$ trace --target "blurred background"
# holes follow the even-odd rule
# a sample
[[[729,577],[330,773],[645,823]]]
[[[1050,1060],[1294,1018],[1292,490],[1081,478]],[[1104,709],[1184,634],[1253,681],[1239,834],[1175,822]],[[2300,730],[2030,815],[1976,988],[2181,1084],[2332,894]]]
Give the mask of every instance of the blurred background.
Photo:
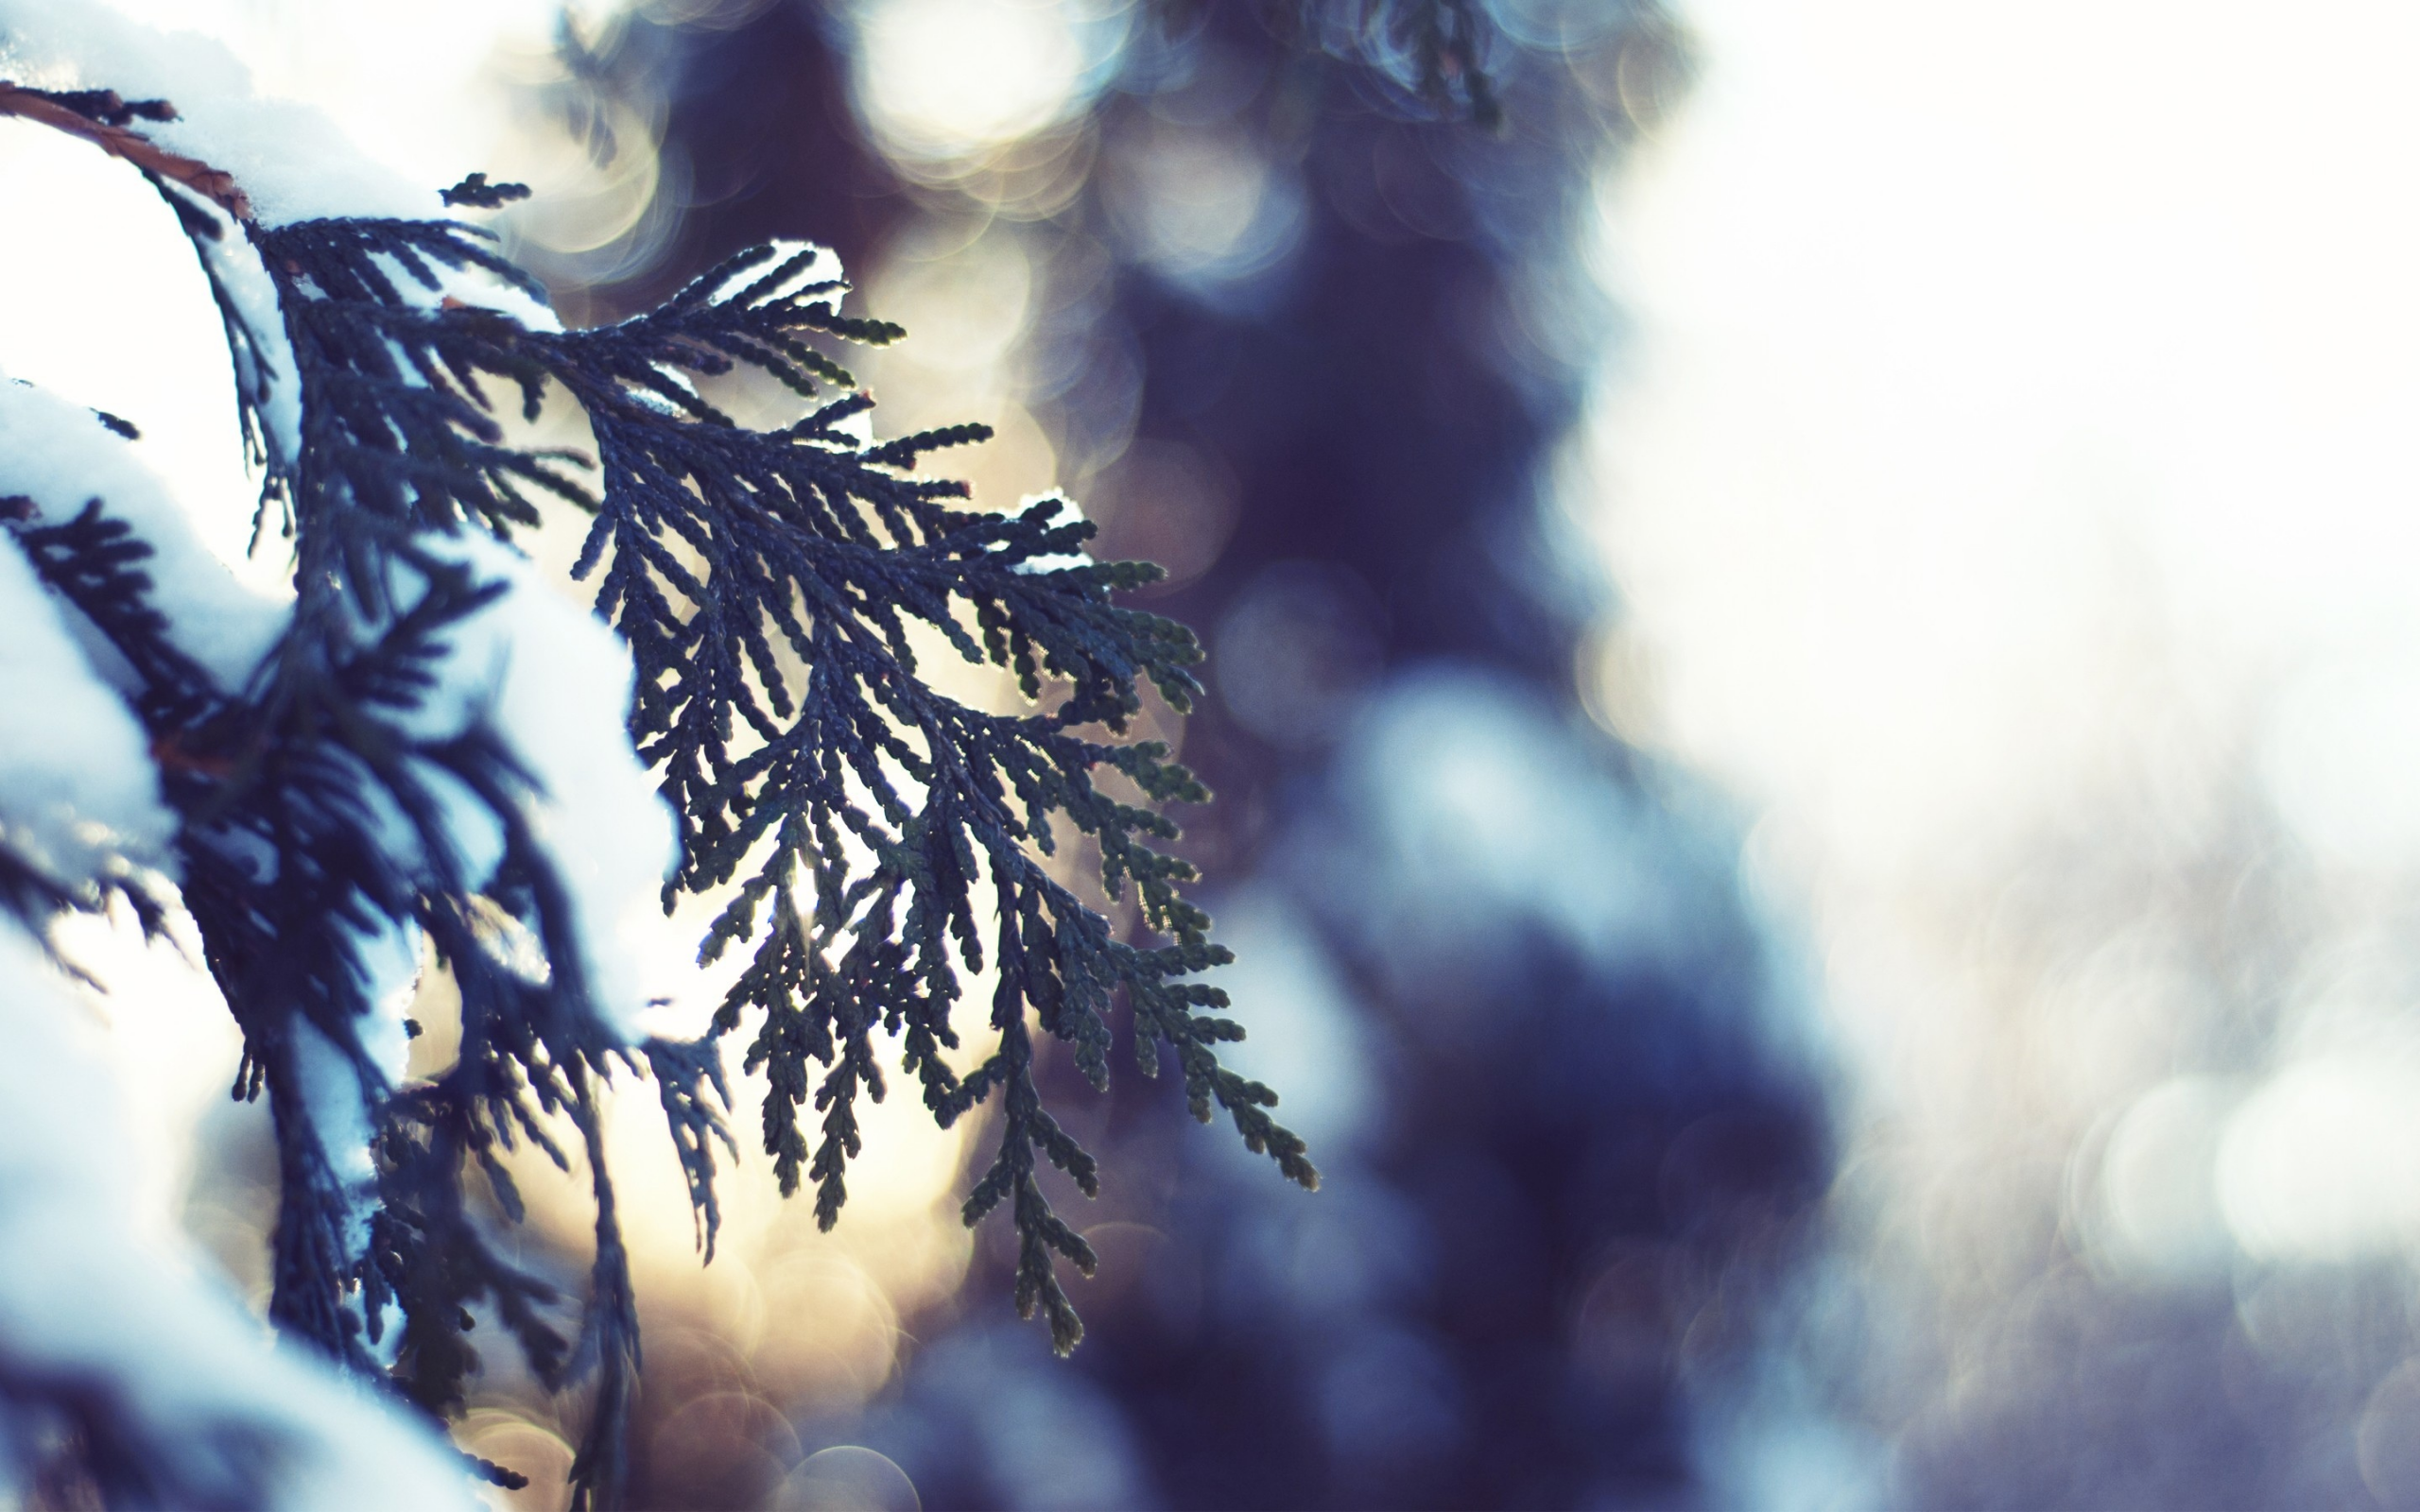
[[[779,234],[827,243],[907,342],[858,363],[886,434],[979,419],[996,438],[949,460],[994,506],[1063,487],[1102,527],[1101,552],[1167,565],[1147,601],[1202,635],[1213,696],[1189,721],[1152,716],[1219,794],[1185,838],[1229,944],[1245,1069],[1279,1086],[1327,1181],[1293,1192],[1157,1083],[1061,1088],[1107,1179],[1080,1220],[1104,1259],[1072,1362],[1012,1315],[998,1236],[957,1226],[968,1139],[885,1104],[840,1228],[822,1237],[752,1158],[727,1180],[723,1251],[703,1270],[652,1097],[638,1088],[614,1127],[648,1335],[634,1502],[660,1507],[2420,1506],[2420,14],[2384,0],[1950,7],[1867,0],[672,0],[314,6],[296,0],[155,0],[136,12],[227,41],[270,90],[318,103],[364,148],[436,186],[476,168],[537,190],[492,222],[574,323],[618,319],[735,248]],[[207,301],[157,202],[76,145],[0,122],[11,201],[60,208],[59,235],[1,237],[1,301],[0,360],[135,421],[235,558],[250,514]],[[155,1149],[147,1200],[257,1295],[270,1167],[260,1109],[226,1103],[234,1036],[182,960],[95,928],[84,936]],[[537,1479],[500,1505],[554,1505],[577,1424],[497,1360],[462,1437]],[[566,1187],[525,1232],[532,1263],[574,1265],[587,1219]],[[1420,26],[1460,25],[1474,69],[1432,77]]]

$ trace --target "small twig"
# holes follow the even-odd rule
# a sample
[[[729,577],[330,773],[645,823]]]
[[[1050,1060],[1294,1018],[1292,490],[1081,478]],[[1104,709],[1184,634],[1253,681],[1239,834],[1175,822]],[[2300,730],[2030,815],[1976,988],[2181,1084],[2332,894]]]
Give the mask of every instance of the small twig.
[[[88,118],[41,93],[0,79],[0,116],[18,116],[81,138],[128,162],[180,183],[211,200],[243,222],[252,219],[251,203],[231,174],[204,163],[165,150],[136,132]]]

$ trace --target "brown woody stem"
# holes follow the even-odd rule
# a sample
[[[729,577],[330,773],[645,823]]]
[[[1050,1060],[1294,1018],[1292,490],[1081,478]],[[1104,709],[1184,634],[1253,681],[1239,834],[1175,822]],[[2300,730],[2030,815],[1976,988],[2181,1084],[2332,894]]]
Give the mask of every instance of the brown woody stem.
[[[111,154],[201,195],[243,222],[252,219],[251,204],[232,175],[204,163],[165,150],[135,131],[89,119],[40,93],[0,79],[0,116],[17,116],[83,139]]]

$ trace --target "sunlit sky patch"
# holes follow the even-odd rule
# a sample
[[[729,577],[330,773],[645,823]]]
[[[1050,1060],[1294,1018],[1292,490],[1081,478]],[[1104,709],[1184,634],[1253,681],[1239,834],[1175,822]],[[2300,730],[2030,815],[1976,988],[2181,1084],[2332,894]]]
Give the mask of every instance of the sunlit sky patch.
[[[1072,115],[1098,87],[1124,34],[1125,6],[1109,0],[859,0],[854,18],[857,28],[857,99],[886,149],[908,159],[963,159],[1034,133]]]
[[[2014,12],[1900,1],[1701,0],[1703,77],[1666,139],[1605,186],[1607,266],[1647,335],[1611,415],[1616,489],[1599,513],[1642,634],[1667,651],[1668,738],[1763,794],[1791,798],[1854,848],[1926,837],[2041,793],[2048,761],[2075,757],[2115,714],[2103,655],[2137,613],[2171,614],[2192,658],[2222,678],[2300,674],[2318,660],[2420,652],[2409,585],[2420,564],[2420,452],[2408,444],[2420,398],[2420,208],[2409,189],[2420,99],[2402,83],[2420,50],[2420,20],[2390,4],[2335,3],[2298,9],[2063,4]],[[2369,702],[2375,730],[2420,717],[2420,699]]]
[[[2096,1232],[2122,1268],[2194,1273],[2210,1240],[2273,1260],[2350,1256],[2410,1244],[2408,1170],[2360,1154],[2405,1090],[2327,1057],[2351,1036],[2408,1048],[2420,1033],[2401,988],[2343,1011],[2295,999],[2270,1080],[2146,1091],[2212,1005],[2185,989],[2101,981],[2100,1000],[2144,1008],[2045,1019],[2077,1033],[1981,1026],[2050,1009],[1989,973],[1989,909],[2020,863],[2109,790],[2138,791],[2152,845],[2208,844],[2229,803],[2266,806],[2342,919],[2366,918],[2420,862],[2420,15],[2377,0],[2337,0],[2298,9],[2064,1],[2017,10],[1891,0],[1700,0],[1682,8],[1701,44],[1695,94],[1602,191],[1600,272],[1638,323],[1596,431],[1597,482],[1573,507],[1605,545],[1627,617],[1582,671],[1614,723],[1726,780],[1765,816],[1753,857],[1788,877],[1857,1072],[1857,1119],[1913,1118],[1898,1136],[1943,1170],[2001,1148],[2048,1107],[2099,1141],[2093,1202],[2139,1200]]]

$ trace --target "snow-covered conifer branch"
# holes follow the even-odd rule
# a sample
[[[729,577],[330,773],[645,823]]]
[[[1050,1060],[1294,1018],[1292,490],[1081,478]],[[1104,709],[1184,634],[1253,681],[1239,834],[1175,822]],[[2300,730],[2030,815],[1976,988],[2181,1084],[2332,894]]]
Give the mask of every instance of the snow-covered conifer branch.
[[[266,1348],[239,1305],[140,1235],[116,1194],[131,1159],[112,1089],[89,1047],[76,1042],[78,1013],[55,985],[36,939],[13,919],[0,919],[0,1495],[13,1496],[50,1435],[80,1437],[96,1489],[108,1505],[263,1507],[302,1512],[334,1505],[410,1512],[469,1503],[463,1472],[431,1427],[383,1410],[367,1384],[344,1383],[311,1359]]]
[[[0,853],[43,880],[26,917],[87,897],[110,867],[172,875],[246,1042],[237,1093],[268,1099],[282,1177],[269,1315],[282,1331],[441,1417],[463,1406],[477,1307],[552,1387],[594,1383],[596,1411],[573,1469],[576,1505],[612,1500],[639,1341],[597,1098],[617,1069],[653,1074],[711,1257],[725,1037],[755,1020],[745,1064],[768,1073],[764,1141],[785,1192],[811,1180],[821,1223],[837,1218],[859,1140],[855,1100],[885,1092],[873,1036],[898,1036],[929,1108],[945,1125],[1001,1092],[998,1149],[964,1206],[970,1224],[1005,1203],[1020,1237],[1016,1297],[1066,1350],[1081,1334],[1053,1259],[1094,1260],[1035,1179],[1045,1160],[1094,1191],[1095,1163],[1042,1104],[1029,1020],[1105,1086],[1114,1004],[1131,1004],[1145,1072],[1170,1047],[1198,1117],[1219,1107],[1293,1179],[1316,1184],[1301,1141],[1269,1118],[1273,1093],[1219,1065],[1223,994],[1188,977],[1220,961],[1157,805],[1208,797],[1161,744],[1122,740],[1148,681],[1181,711],[1197,692],[1191,634],[1114,598],[1158,571],[1083,556],[1092,526],[1055,498],[1008,515],[964,508],[964,486],[914,475],[921,455],[988,434],[967,425],[876,443],[850,422],[870,404],[829,349],[903,334],[839,312],[846,286],[827,253],[800,244],[748,251],[624,325],[568,333],[477,227],[427,216],[319,132],[265,145],[281,111],[251,99],[225,60],[106,17],[0,0],[0,106],[95,143],[146,174],[201,260],[230,341],[241,425],[295,557],[292,599],[268,602],[237,590],[108,426],[39,395],[0,395],[0,490],[22,557],[0,551],[0,594],[27,564],[49,589],[59,645],[27,641],[31,661],[71,657],[118,746],[118,791],[64,790],[64,812],[108,844],[65,868],[13,804],[39,782],[0,790]],[[464,1184],[475,1168],[511,1222],[521,1205],[502,1155],[526,1139],[568,1171],[565,1125],[581,1144],[596,1206],[596,1254],[576,1317],[558,1280],[508,1262]],[[700,953],[750,955],[702,1042],[648,1040],[632,923],[687,891],[723,902]],[[597,618],[553,595],[508,542],[546,492],[595,513],[577,573],[598,576]],[[405,1086],[406,1015],[425,956],[443,963],[460,992],[460,1051],[453,1067]],[[1013,671],[1033,709],[993,714],[946,697],[918,674],[910,625],[936,630],[959,657]],[[1132,885],[1154,944],[1124,938],[1045,866],[1067,825],[1092,844],[1111,897]],[[818,406],[773,431],[737,425],[700,385],[747,365]],[[505,426],[558,385],[587,412],[596,459],[520,447]],[[990,1053],[962,1079],[944,1062],[961,975],[994,965]],[[444,202],[489,204],[510,193],[473,174]],[[1144,799],[1131,803],[1095,784],[1106,768]]]

